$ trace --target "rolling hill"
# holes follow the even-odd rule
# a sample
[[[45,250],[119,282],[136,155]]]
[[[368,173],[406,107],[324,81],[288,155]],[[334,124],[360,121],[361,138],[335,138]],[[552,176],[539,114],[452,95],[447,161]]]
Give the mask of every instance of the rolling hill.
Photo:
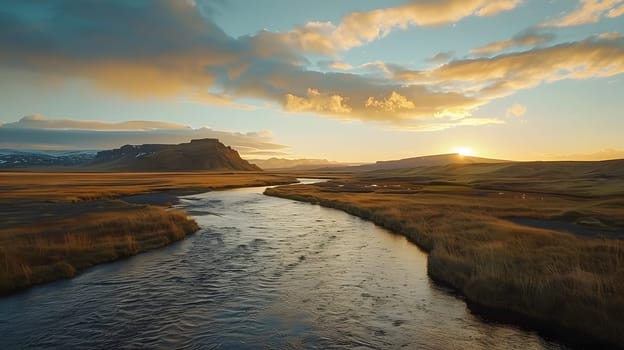
[[[511,161],[468,156],[453,153],[449,154],[433,155],[407,158],[398,160],[378,161],[372,164],[367,164],[356,166],[327,168],[323,170],[344,171],[368,171],[389,170],[413,168],[439,166],[451,164],[471,164],[494,163],[507,163]]]

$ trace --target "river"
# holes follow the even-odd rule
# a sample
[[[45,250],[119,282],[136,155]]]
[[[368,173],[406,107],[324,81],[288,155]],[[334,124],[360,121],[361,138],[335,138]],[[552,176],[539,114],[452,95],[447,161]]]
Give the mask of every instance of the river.
[[[358,218],[333,209],[262,195],[264,188],[245,188],[182,197],[178,207],[191,213],[202,229],[181,242],[124,260],[91,268],[74,278],[35,287],[21,293],[0,299],[0,349],[77,349],[85,348],[120,349],[245,349],[267,348],[370,349],[560,349],[565,348],[527,329],[486,321],[470,312],[464,301],[431,281],[426,274],[426,255],[406,239]]]

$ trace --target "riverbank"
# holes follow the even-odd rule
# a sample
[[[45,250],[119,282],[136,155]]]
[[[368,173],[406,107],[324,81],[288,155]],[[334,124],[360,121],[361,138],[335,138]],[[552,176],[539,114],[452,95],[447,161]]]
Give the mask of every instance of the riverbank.
[[[81,270],[94,265],[113,261],[167,245],[197,231],[199,227],[186,213],[168,208],[177,201],[177,195],[241,187],[294,183],[294,178],[256,173],[55,173],[4,172],[0,174],[0,196],[0,223],[0,295],[14,292],[34,285],[74,276]]]
[[[622,202],[607,191],[604,196],[569,197],[559,194],[532,192],[511,191],[508,184],[504,192],[494,188],[482,189],[463,183],[433,183],[429,180],[420,182],[413,177],[405,178],[390,177],[383,179],[371,174],[357,178],[312,185],[285,186],[267,189],[265,194],[307,202],[338,209],[371,221],[405,236],[428,252],[428,273],[431,278],[443,282],[464,294],[468,300],[492,308],[512,311],[544,324],[588,335],[587,343],[603,342],[624,346],[624,276],[624,244],[622,240],[608,238],[610,233],[622,229],[617,214],[622,212]],[[591,224],[594,229],[604,227],[602,238],[579,237],[568,233],[520,225],[505,219],[511,216],[527,218],[558,219]]]

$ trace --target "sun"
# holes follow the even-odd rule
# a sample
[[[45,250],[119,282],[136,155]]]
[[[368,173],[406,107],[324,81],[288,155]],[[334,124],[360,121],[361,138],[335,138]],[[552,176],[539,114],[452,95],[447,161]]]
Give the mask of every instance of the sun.
[[[462,156],[473,156],[474,154],[473,150],[471,148],[463,146],[461,146],[453,148],[453,153],[456,153]]]

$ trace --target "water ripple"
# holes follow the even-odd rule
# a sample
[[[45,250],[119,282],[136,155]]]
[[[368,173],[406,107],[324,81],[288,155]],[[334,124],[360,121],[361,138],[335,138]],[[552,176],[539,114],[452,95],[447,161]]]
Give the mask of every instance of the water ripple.
[[[70,280],[55,282],[0,300],[0,349],[36,348],[41,349],[72,348],[231,349],[280,348],[343,349],[416,348],[439,349],[457,348],[484,349],[496,348],[557,349],[561,346],[543,339],[534,333],[504,325],[485,323],[470,313],[462,301],[431,285],[426,273],[426,256],[403,238],[392,234],[372,224],[338,211],[261,195],[262,188],[200,194],[182,198],[180,207],[192,213],[202,228],[198,233],[179,243],[125,260],[93,268]]]

